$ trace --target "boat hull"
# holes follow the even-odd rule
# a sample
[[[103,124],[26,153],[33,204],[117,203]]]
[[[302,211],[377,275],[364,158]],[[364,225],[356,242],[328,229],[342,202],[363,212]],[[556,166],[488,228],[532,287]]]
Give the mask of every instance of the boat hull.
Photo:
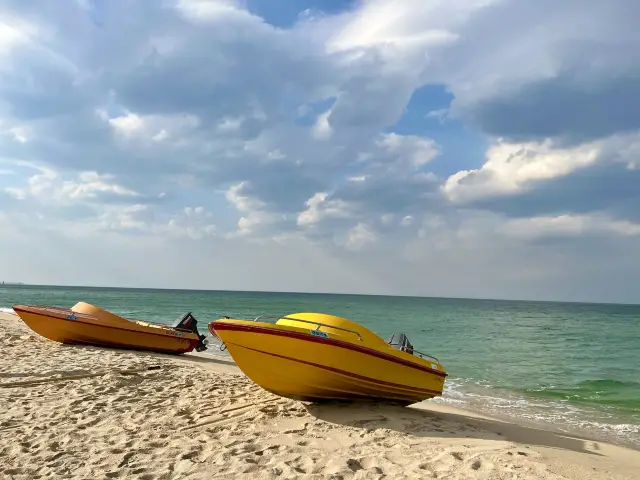
[[[349,341],[336,335],[317,335],[308,330],[264,323],[238,320],[217,320],[209,324],[209,330],[223,342],[239,368],[254,382],[272,393],[297,400],[314,401],[325,399],[385,399],[410,404],[441,395],[446,375],[441,367],[403,352],[371,348],[356,341]]]
[[[69,309],[17,305],[13,308],[16,313],[30,329],[47,339],[61,343],[152,351],[163,353],[180,354],[192,351],[198,343],[197,336],[189,332],[178,332],[168,327],[161,326],[128,320],[105,311],[101,318]],[[95,307],[90,306],[95,310],[100,310]]]

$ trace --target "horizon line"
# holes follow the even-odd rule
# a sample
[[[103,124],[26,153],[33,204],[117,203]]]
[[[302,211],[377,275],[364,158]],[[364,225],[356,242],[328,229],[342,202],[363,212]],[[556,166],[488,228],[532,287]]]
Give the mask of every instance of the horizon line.
[[[569,300],[552,300],[517,298],[464,297],[452,296],[438,296],[406,294],[357,293],[322,291],[315,292],[307,291],[263,290],[247,290],[192,288],[166,287],[130,287],[99,285],[74,285],[52,284],[40,284],[21,282],[16,281],[12,282],[3,282],[0,285],[8,286],[27,287],[40,287],[92,289],[137,290],[170,291],[199,292],[245,293],[287,294],[310,295],[333,295],[356,296],[404,298],[431,299],[460,300],[485,301],[510,302],[526,302],[574,304],[599,305],[640,306],[640,301],[636,303],[620,302]]]

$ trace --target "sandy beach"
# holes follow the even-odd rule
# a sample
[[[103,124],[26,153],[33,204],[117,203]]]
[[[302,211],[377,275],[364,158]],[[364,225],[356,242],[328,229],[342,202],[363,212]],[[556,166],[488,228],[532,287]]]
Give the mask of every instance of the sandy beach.
[[[640,479],[640,451],[513,424],[426,402],[426,406],[404,408],[369,402],[317,404],[291,401],[265,392],[244,376],[231,361],[191,353],[180,357],[88,347],[67,346],[48,341],[28,329],[15,315],[0,314],[0,405],[0,478],[15,479],[68,478],[196,479],[217,478],[401,479],[408,478],[487,479]]]

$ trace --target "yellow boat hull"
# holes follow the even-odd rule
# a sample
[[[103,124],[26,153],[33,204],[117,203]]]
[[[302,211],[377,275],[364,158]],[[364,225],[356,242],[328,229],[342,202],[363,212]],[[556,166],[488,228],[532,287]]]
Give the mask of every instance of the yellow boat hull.
[[[322,314],[294,314],[289,317],[302,318],[319,318],[325,326],[319,327],[288,320],[279,320],[277,324],[231,319],[220,319],[209,324],[210,331],[222,341],[238,366],[249,378],[266,390],[281,396],[298,400],[377,398],[397,401],[409,404],[442,395],[446,374],[441,364],[435,361],[430,361],[394,348],[372,332],[349,320]],[[339,327],[350,328],[351,333],[330,328],[331,323]]]
[[[178,331],[167,326],[152,324],[146,322],[129,320],[83,302],[80,302],[70,309],[39,306],[17,305],[12,308],[31,330],[50,340],[62,343],[101,346],[152,351],[166,353],[180,354],[192,351],[198,343],[198,336],[192,332]]]

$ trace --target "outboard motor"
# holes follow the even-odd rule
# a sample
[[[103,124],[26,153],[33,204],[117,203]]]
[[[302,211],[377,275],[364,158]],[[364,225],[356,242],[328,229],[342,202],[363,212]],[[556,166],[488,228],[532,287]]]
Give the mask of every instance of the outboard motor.
[[[197,335],[199,339],[198,343],[194,349],[199,352],[206,350],[208,342],[205,336],[200,334],[197,327],[197,321],[190,311],[178,317],[172,326],[172,328],[176,329],[189,331]]]

